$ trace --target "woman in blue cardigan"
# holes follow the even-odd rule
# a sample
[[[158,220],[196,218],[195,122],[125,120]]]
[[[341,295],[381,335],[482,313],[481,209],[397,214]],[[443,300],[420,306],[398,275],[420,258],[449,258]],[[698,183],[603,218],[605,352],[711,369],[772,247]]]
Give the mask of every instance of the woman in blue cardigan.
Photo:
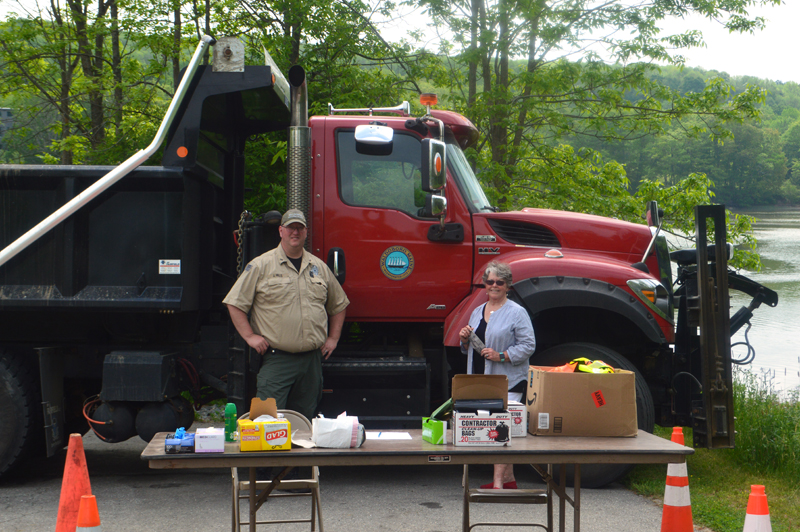
[[[472,313],[468,324],[460,331],[461,349],[467,356],[468,374],[502,374],[507,376],[509,388],[508,397],[509,401],[521,401],[526,392],[529,360],[535,349],[535,336],[530,318],[526,310],[514,302],[509,300],[507,296],[512,283],[512,273],[508,264],[492,261],[486,266],[483,276],[483,281],[488,297],[487,303],[476,308]],[[493,483],[480,486],[485,489],[492,488],[517,489],[512,464],[495,464],[494,469]],[[469,341],[470,334],[474,332],[482,340],[486,347],[479,353],[475,353]]]

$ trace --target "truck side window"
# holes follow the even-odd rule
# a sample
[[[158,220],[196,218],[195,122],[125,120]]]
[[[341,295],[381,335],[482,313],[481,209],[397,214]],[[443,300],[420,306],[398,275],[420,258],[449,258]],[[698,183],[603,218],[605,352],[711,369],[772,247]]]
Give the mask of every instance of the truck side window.
[[[354,130],[340,130],[337,134],[337,154],[340,196],[345,203],[355,206],[388,208],[400,210],[414,216],[419,216],[420,209],[424,206],[425,194],[421,188],[421,175],[420,171],[421,155],[419,139],[413,135],[395,132],[391,153],[384,155],[365,154],[357,152],[354,136]]]

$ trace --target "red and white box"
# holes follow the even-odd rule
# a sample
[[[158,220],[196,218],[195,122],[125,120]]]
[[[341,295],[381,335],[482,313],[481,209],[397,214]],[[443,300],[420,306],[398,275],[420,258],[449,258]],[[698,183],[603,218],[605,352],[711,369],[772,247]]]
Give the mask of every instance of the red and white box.
[[[526,407],[523,403],[512,401],[508,401],[508,410],[511,415],[511,437],[526,437],[527,433],[527,424],[528,416]]]
[[[453,411],[453,444],[457,446],[511,446],[511,430],[512,422],[511,415],[507,410],[491,414],[487,411],[480,410],[476,413],[468,412],[462,413],[458,411]]]

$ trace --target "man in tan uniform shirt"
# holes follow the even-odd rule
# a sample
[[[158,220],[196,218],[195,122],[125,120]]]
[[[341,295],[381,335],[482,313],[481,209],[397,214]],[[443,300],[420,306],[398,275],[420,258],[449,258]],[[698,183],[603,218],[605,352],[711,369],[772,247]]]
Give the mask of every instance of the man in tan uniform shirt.
[[[257,394],[261,398],[275,397],[279,409],[287,408],[298,411],[310,419],[314,417],[322,392],[322,358],[327,359],[337,346],[349,301],[335,277],[324,262],[304,249],[307,232],[305,216],[300,210],[292,209],[284,213],[279,230],[281,241],[277,247],[252,260],[246,267],[223,301],[228,307],[234,326],[248,345],[262,355],[262,363],[257,380]]]

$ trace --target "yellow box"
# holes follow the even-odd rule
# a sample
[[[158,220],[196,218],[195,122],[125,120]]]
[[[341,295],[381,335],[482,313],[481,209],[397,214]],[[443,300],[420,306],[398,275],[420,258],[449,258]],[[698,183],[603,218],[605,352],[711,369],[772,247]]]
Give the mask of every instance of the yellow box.
[[[246,419],[242,420],[238,420],[238,424],[240,444],[240,451],[256,451],[291,450],[291,426],[288,420],[284,419],[279,419],[272,421],[256,421]]]
[[[240,445],[240,451],[262,451],[262,426],[260,426],[253,421],[248,419],[240,419],[238,422],[238,426]]]

